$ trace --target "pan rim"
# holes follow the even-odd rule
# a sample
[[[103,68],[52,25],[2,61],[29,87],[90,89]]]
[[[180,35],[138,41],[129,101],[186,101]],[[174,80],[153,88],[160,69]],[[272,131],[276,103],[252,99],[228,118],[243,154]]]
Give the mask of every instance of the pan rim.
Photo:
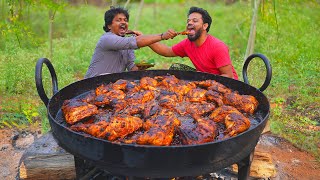
[[[214,144],[218,144],[226,141],[238,138],[245,134],[249,133],[253,131],[263,123],[268,120],[270,113],[270,105],[269,101],[265,95],[257,88],[238,80],[233,79],[217,75],[201,72],[188,71],[174,70],[145,70],[143,71],[125,72],[109,74],[104,74],[97,76],[85,79],[80,80],[72,83],[66,86],[61,89],[56,93],[49,100],[47,108],[47,113],[49,117],[49,121],[52,121],[61,128],[66,129],[71,133],[75,134],[84,138],[89,138],[102,143],[108,143],[124,147],[144,148],[153,149],[162,148],[160,149],[166,148],[170,149],[189,148],[197,148]],[[228,139],[214,141],[200,144],[163,146],[147,145],[132,144],[120,143],[94,137],[95,136],[87,135],[74,131],[58,122],[56,120],[50,112],[50,108],[57,98],[65,90],[71,87],[77,87],[77,85],[86,82],[94,82],[100,79],[104,79],[106,77],[111,76],[115,76],[119,75],[128,76],[137,72],[141,74],[146,74],[154,72],[157,73],[157,72],[171,74],[167,72],[189,73],[197,74],[201,76],[210,76],[215,78],[210,78],[211,80],[215,80],[220,83],[222,81],[217,81],[216,78],[225,80],[241,84],[255,91],[259,94],[261,98],[265,99],[267,103],[266,112],[258,124],[255,125],[255,127],[248,129],[248,130],[237,135],[236,136],[227,138]],[[94,83],[96,88],[100,84]],[[78,94],[79,95],[83,93],[88,92],[88,90]],[[227,86],[226,84],[222,83],[222,84]],[[61,106],[58,108],[61,109]],[[56,114],[53,115],[56,116]],[[175,75],[177,74],[172,74]]]

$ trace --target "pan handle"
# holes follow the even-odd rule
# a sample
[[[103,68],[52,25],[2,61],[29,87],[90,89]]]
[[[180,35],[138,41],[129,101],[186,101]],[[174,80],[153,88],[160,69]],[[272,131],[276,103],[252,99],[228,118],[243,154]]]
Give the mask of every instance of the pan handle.
[[[272,68],[270,62],[267,57],[262,54],[253,54],[249,56],[245,61],[242,72],[243,74],[243,78],[245,83],[249,84],[249,83],[247,75],[247,71],[248,65],[253,58],[258,57],[262,59],[266,67],[266,70],[267,72],[265,80],[263,84],[259,89],[262,92],[268,87],[271,81],[272,73]]]
[[[35,80],[38,93],[41,99],[45,105],[46,106],[48,105],[49,99],[47,96],[43,87],[42,78],[42,69],[43,63],[45,63],[49,70],[51,75],[52,81],[52,88],[53,94],[57,93],[58,91],[58,86],[57,77],[53,66],[50,61],[46,58],[40,58],[37,62],[35,72]]]

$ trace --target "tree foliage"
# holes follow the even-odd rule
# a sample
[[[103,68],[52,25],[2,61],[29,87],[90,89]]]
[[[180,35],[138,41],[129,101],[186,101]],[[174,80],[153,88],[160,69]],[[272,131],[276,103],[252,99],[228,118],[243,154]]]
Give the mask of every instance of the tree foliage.
[[[67,0],[1,0],[1,5],[0,28],[0,38],[1,36],[0,47],[3,48],[12,48],[10,47],[6,47],[6,41],[16,41],[19,47],[39,46],[39,42],[34,33],[30,25],[32,20],[29,16],[31,15],[29,11],[32,6],[41,7],[37,10],[43,10],[43,8],[51,12],[53,16],[49,17],[48,20],[53,20],[54,18],[55,12],[63,10],[67,4]]]

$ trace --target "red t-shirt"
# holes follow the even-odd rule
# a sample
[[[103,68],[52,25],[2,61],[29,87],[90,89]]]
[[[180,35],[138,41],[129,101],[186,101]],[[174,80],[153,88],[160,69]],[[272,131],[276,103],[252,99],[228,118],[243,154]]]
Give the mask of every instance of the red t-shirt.
[[[184,40],[177,44],[172,47],[173,52],[178,56],[183,57],[189,57],[192,62],[198,71],[210,73],[219,75],[221,74],[218,68],[231,64],[232,65],[231,61],[228,48],[222,41],[210,35],[208,35],[205,41],[201,46],[197,47],[194,43],[187,39]],[[238,76],[233,66],[232,66],[233,76],[234,74],[234,79],[238,80]]]

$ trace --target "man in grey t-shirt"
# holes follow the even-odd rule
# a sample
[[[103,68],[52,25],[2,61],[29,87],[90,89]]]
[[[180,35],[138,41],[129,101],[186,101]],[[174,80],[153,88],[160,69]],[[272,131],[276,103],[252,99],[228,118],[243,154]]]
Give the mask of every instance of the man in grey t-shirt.
[[[149,35],[143,35],[137,31],[133,31],[135,36],[128,37],[124,36],[127,34],[128,30],[129,15],[127,10],[119,7],[113,8],[105,12],[104,21],[105,19],[105,25],[103,28],[105,32],[100,38],[97,44],[88,69],[85,78],[88,78],[103,74],[110,73],[114,73],[126,71],[134,71],[139,69],[134,63],[135,57],[134,50],[160,41],[169,39],[174,38],[177,34],[175,31],[171,30],[161,34]]]

